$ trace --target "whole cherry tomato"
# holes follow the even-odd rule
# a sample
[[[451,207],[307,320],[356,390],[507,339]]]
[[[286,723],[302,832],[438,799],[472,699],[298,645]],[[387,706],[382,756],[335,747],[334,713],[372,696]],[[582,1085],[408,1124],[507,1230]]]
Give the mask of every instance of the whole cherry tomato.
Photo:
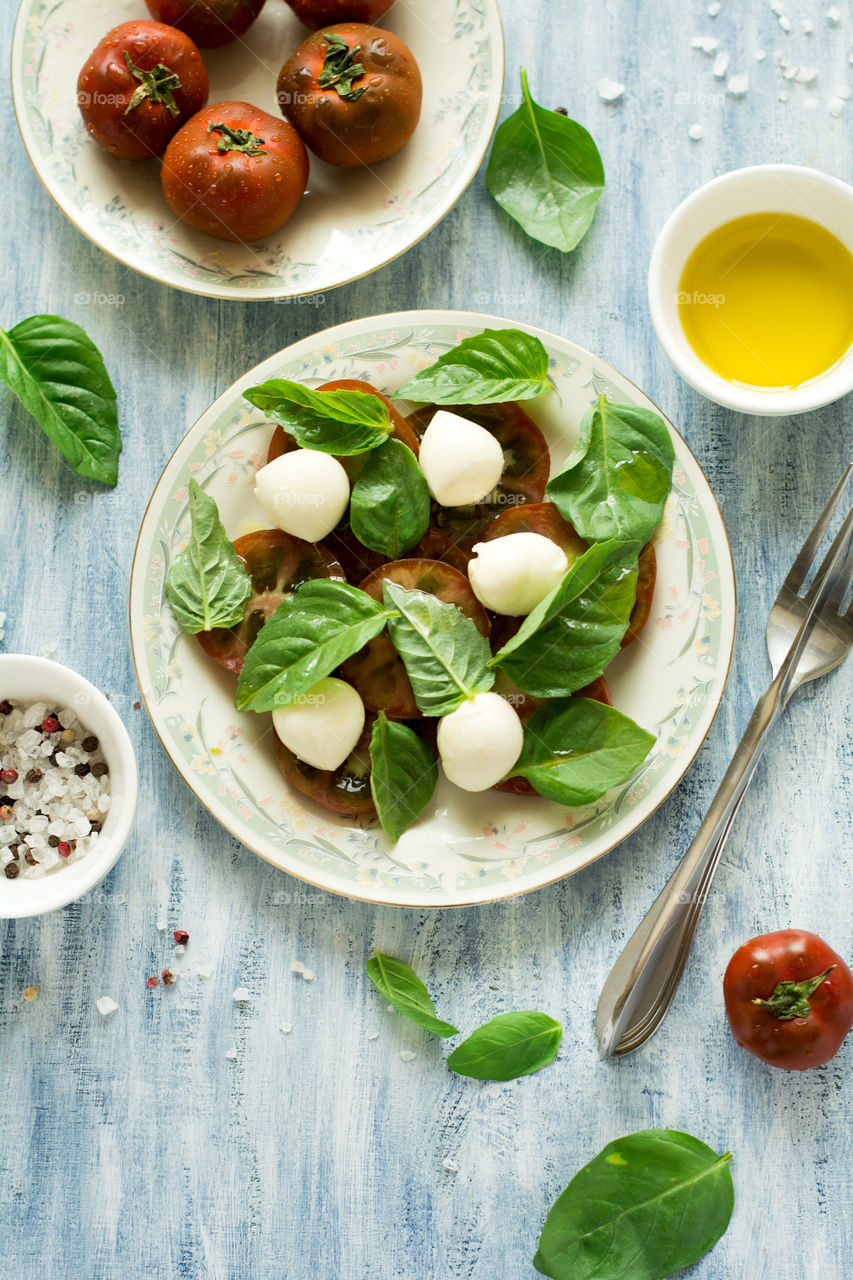
[[[86,61],[78,77],[78,106],[89,134],[99,146],[121,159],[145,159],[161,154],[176,131],[205,104],[208,94],[208,75],[197,46],[187,35],[161,23],[136,19],[116,27],[106,34]]]
[[[255,20],[265,4],[265,0],[146,0],[148,9],[157,20],[175,27],[188,35],[202,48],[220,47],[243,35]]]
[[[224,102],[208,107],[194,116],[173,138],[165,153],[161,175],[164,196],[171,210],[189,226],[222,240],[248,242],[263,239],[275,232],[289,219],[304,194],[308,173],[308,158],[301,139],[292,125],[244,102]]]
[[[373,24],[390,10],[396,0],[287,0],[297,17],[307,26],[315,30],[326,25],[348,21]]]
[[[853,1024],[853,975],[845,961],[814,933],[789,929],[754,938],[735,951],[724,976],[724,998],[729,1025],[738,1044],[770,1065],[793,1070],[803,1070],[823,1064],[833,1057]]]
[[[410,139],[419,119],[423,86],[418,66],[410,50],[397,36],[379,28],[351,22],[332,25],[312,34],[285,63],[278,77],[277,92],[281,111],[299,131],[308,146],[325,162],[347,168],[373,165],[397,152]]]

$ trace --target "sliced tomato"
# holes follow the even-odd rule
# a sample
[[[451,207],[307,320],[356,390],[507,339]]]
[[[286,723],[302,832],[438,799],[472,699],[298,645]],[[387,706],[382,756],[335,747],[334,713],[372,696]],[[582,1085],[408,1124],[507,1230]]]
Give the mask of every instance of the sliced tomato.
[[[622,649],[636,640],[646,624],[650,615],[656,579],[656,554],[652,543],[647,543],[640,552],[638,564],[637,598],[629,620],[629,625],[621,643]]]
[[[198,639],[205,651],[221,665],[232,672],[239,673],[248,650],[262,627],[286,597],[305,581],[316,578],[344,578],[343,569],[335,557],[322,543],[312,544],[279,530],[262,530],[245,535],[234,542],[235,551],[245,563],[252,580],[252,593],[245,606],[243,620],[233,628],[218,628],[198,634]]]
[[[393,430],[392,436],[408,446],[417,458],[419,451],[419,443],[418,438],[407,421],[396,409],[390,400],[381,392],[366,381],[353,379],[339,379],[322,384],[317,390],[323,391],[346,390],[359,391],[373,395],[379,399],[388,407]],[[267,462],[271,462],[277,457],[298,447],[297,442],[278,425],[274,432],[268,451]],[[340,460],[344,465],[351,460],[341,458]]]
[[[535,711],[544,704],[546,700],[529,695],[518,689],[503,672],[499,672],[494,691],[499,693],[511,703],[522,721],[526,722]],[[572,696],[589,698],[607,705],[613,705],[604,679],[601,675],[587,686],[576,691]],[[533,795],[538,794],[528,780],[522,777],[511,778],[494,785],[492,789],[519,795]]]
[[[418,558],[438,560],[450,565],[462,573],[467,575],[467,567],[472,555],[471,551],[453,540],[447,532],[430,525],[426,533],[412,551],[412,555]]]
[[[342,676],[356,688],[368,710],[384,710],[390,718],[399,719],[416,718],[420,715],[405,667],[386,629],[345,662],[341,668]],[[372,573],[358,585],[376,600],[382,601],[382,581],[388,579],[407,589],[416,589],[431,593],[444,602],[456,605],[466,617],[472,618],[481,634],[488,637],[490,625],[486,611],[474,595],[466,577],[451,566],[436,560],[411,558],[387,563]]]
[[[323,807],[341,815],[354,816],[373,814],[375,809],[370,787],[370,763],[369,748],[375,716],[367,714],[363,731],[355,747],[345,762],[334,771],[321,770],[301,760],[274,735],[275,752],[278,765],[287,782],[298,792]]]
[[[501,512],[487,528],[483,535],[483,541],[518,533],[531,532],[548,538],[559,546],[565,553],[570,563],[589,549],[589,544],[577,534],[572,524],[564,519],[552,502],[528,503]]]
[[[448,535],[466,554],[483,535],[495,515],[525,503],[542,503],[550,470],[550,455],[545,439],[538,427],[517,403],[507,402],[499,404],[466,406],[453,406],[452,411],[481,425],[498,439],[504,454],[504,470],[498,486],[484,501],[467,507],[451,508],[433,504],[433,524]],[[407,420],[418,437],[422,436],[439,406],[431,405],[414,411]]]

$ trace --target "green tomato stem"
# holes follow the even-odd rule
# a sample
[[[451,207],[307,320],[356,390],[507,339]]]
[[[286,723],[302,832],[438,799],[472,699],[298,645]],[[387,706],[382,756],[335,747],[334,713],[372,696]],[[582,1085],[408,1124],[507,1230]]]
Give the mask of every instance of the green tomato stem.
[[[134,64],[129,54],[125,49],[123,56],[128,70],[139,83],[132,96],[124,113],[128,115],[146,100],[156,104],[163,103],[173,118],[180,114],[180,109],[174,97],[174,90],[181,88],[181,80],[177,74],[162,63],[157,63],[152,70],[147,71]]]
[[[333,88],[341,98],[347,101],[357,101],[366,90],[366,85],[357,88],[353,88],[353,80],[365,74],[365,66],[356,60],[361,51],[361,45],[350,46],[343,37],[335,33],[323,32],[328,47],[324,59],[323,67],[318,78],[318,84],[321,89]]]
[[[789,1020],[808,1017],[811,1012],[810,998],[818,988],[827,978],[836,966],[832,964],[827,970],[813,978],[799,982],[783,981],[778,983],[769,999],[755,998],[752,1003],[764,1009],[779,1020]]]

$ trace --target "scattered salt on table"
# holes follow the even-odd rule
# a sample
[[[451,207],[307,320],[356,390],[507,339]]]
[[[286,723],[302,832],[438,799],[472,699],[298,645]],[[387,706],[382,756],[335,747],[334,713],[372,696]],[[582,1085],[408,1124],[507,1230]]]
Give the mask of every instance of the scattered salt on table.
[[[248,1001],[250,998],[250,993],[248,989],[242,986],[235,989],[232,997],[233,1001],[238,1003]]]
[[[289,1035],[292,1031],[292,1025],[289,1023],[281,1023],[279,1028],[282,1033]]]
[[[688,132],[689,137],[694,141],[698,141],[702,139],[704,135],[704,127],[699,123],[694,123],[689,127]]]
[[[737,97],[742,97],[747,93],[749,86],[749,77],[745,74],[738,74],[729,78],[727,85],[727,89],[730,95]]]
[[[233,1061],[237,1059],[237,1051],[236,1046],[232,1046],[232,1047],[225,1051],[224,1055],[227,1060]]]
[[[110,997],[104,996],[96,999],[96,1008],[100,1015],[105,1018],[108,1017],[118,1009],[118,1004]]]
[[[619,100],[623,95],[625,91],[625,86],[618,82],[605,78],[597,80],[596,85],[599,96],[604,102],[614,102]]]
[[[730,58],[729,53],[722,52],[717,55],[713,65],[713,73],[716,78],[720,79],[725,76],[729,66]]]
[[[408,1063],[415,1060],[416,1056],[414,1052],[407,1050],[402,1050],[399,1054],[401,1061]]]
[[[445,1158],[442,1162],[442,1168],[448,1173],[454,1174],[458,1172],[458,1164],[450,1158]]]

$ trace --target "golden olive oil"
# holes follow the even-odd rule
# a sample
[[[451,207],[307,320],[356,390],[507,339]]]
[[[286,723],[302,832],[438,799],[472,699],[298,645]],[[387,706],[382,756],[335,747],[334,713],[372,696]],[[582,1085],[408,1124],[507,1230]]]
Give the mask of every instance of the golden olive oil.
[[[679,314],[685,334],[700,359],[717,374],[737,384],[771,388],[791,388],[827,372],[846,352],[853,341],[853,255],[832,233],[811,220],[794,215],[770,212],[745,216],[723,224],[699,243],[686,262],[679,285]]]

